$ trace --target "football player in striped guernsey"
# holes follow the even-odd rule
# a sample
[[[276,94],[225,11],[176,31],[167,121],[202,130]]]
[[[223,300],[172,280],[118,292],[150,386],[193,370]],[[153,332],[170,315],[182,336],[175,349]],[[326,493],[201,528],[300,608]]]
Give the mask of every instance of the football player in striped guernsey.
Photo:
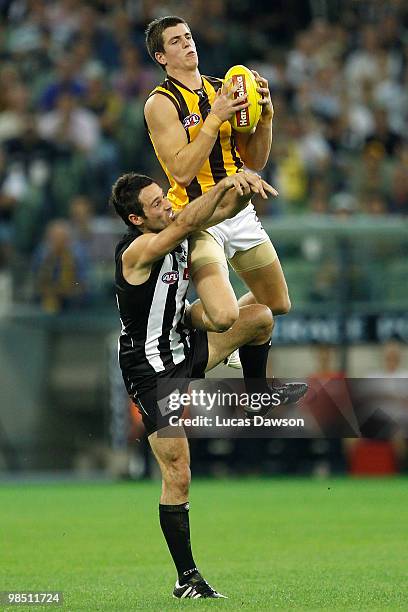
[[[175,211],[182,209],[225,177],[235,174],[245,167],[258,172],[266,165],[272,142],[272,123],[274,111],[266,79],[255,73],[261,96],[262,114],[253,133],[239,133],[233,130],[229,121],[236,112],[249,106],[246,97],[234,99],[234,89],[224,88],[222,79],[201,75],[199,71],[197,50],[188,24],[181,17],[171,16],[157,19],[150,23],[146,31],[146,43],[150,56],[165,72],[165,80],[150,93],[145,105],[145,119],[156,154],[170,182],[168,197]],[[251,204],[236,216],[194,236],[191,241],[191,260],[190,273],[204,308],[204,317],[213,330],[222,331],[229,328],[238,316],[240,305],[259,303],[267,305],[274,315],[286,314],[290,308],[288,289],[278,257]],[[229,281],[227,259],[250,290],[237,301]]]
[[[121,176],[113,186],[111,201],[117,213],[128,227],[128,231],[118,243],[115,254],[116,266],[115,285],[122,327],[119,343],[119,360],[127,391],[140,410],[151,447],[156,457],[162,473],[162,492],[159,509],[160,524],[178,573],[178,578],[173,594],[179,598],[209,598],[222,597],[200,576],[193,558],[190,542],[188,497],[190,481],[189,449],[183,428],[176,429],[168,423],[170,418],[182,411],[169,411],[158,396],[160,384],[166,385],[166,395],[173,390],[172,381],[202,377],[236,348],[241,347],[243,361],[251,363],[251,377],[266,381],[265,345],[269,342],[274,320],[269,308],[261,304],[253,304],[240,307],[238,318],[228,330],[222,333],[206,331],[200,303],[194,303],[187,311],[185,298],[188,286],[189,236],[194,232],[233,216],[246,206],[252,194],[257,193],[266,198],[267,194],[278,195],[273,188],[252,173],[241,172],[223,179],[176,215],[159,185],[148,177],[134,173]]]

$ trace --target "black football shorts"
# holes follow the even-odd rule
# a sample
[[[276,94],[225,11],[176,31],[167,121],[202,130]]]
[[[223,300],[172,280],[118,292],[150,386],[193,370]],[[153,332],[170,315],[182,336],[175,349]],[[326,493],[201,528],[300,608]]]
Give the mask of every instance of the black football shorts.
[[[180,393],[187,393],[188,385],[190,380],[204,377],[208,359],[208,339],[207,332],[200,330],[192,330],[189,335],[190,347],[187,358],[169,371],[164,372],[153,379],[151,388],[138,392],[129,395],[139,409],[148,436],[158,430],[168,426],[170,416],[181,415],[184,409],[170,410],[167,401],[168,396],[176,391]],[[137,390],[137,381],[133,381],[124,373],[125,382],[128,389]],[[180,388],[183,381],[185,388]]]

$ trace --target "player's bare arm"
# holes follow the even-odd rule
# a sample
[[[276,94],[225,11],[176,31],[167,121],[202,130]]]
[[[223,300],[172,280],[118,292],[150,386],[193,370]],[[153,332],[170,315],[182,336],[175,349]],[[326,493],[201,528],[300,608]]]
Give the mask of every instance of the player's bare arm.
[[[195,200],[194,205],[188,207],[178,215],[174,215],[174,221],[161,231],[157,233],[148,232],[136,238],[124,252],[122,256],[124,278],[131,284],[141,284],[149,277],[153,263],[174,249],[191,233],[199,229],[208,219],[224,194],[230,187],[224,182],[220,182],[214,189]],[[162,202],[157,203],[153,200],[145,206],[161,206]],[[162,191],[161,200],[165,199]]]
[[[266,192],[276,195],[276,190],[258,177],[248,173],[243,172],[236,175],[227,177],[221,181],[208,192],[199,197],[189,206],[182,210],[167,227],[158,233],[148,232],[134,240],[124,252],[122,258],[124,275],[127,281],[133,284],[140,284],[148,277],[153,263],[171,251],[191,233],[207,227],[210,219],[227,192],[232,191],[237,193],[242,205],[246,205],[254,192],[266,196]],[[220,217],[223,221],[230,216],[237,205],[236,199],[230,197],[221,207]],[[163,193],[162,193],[145,205],[153,207],[163,205],[158,200],[165,200]]]
[[[256,71],[252,71],[258,83],[258,91],[262,97],[259,103],[262,107],[262,113],[257,126],[253,133],[249,134],[235,132],[235,138],[236,144],[241,158],[247,167],[259,172],[265,167],[270,153],[272,142],[272,123],[274,114],[274,110],[272,102],[267,79],[261,76]]]
[[[157,152],[177,182],[183,186],[187,186],[199,172],[203,165],[207,160],[212,150],[222,123],[228,120],[238,111],[247,107],[248,103],[245,97],[234,99],[232,95],[236,92],[236,87],[230,89],[223,87],[218,91],[210,112],[203,125],[197,137],[192,142],[188,143],[186,132],[181,124],[176,110],[172,102],[164,96],[157,94],[150,97],[147,101],[145,107],[145,118]]]

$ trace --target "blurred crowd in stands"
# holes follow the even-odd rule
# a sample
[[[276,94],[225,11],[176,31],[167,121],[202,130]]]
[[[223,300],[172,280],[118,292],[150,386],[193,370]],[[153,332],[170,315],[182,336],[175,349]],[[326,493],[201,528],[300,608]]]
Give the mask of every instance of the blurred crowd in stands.
[[[198,47],[201,73],[222,76],[232,64],[245,63],[268,78],[275,108],[274,145],[265,176],[280,190],[280,198],[260,208],[262,215],[312,214],[345,217],[359,213],[376,216],[408,214],[408,5],[404,0],[330,1],[318,3],[323,14],[313,14],[308,3],[253,1],[192,0],[175,2],[102,0],[11,0],[1,2],[0,75],[0,270],[16,266],[32,269],[30,295],[49,312],[57,312],[67,304],[87,304],[93,291],[88,269],[111,261],[112,217],[107,202],[111,184],[120,173],[132,169],[157,176],[164,183],[164,177],[155,159],[144,127],[143,106],[148,93],[164,77],[146,54],[143,31],[151,19],[167,14],[177,14],[189,21]]]

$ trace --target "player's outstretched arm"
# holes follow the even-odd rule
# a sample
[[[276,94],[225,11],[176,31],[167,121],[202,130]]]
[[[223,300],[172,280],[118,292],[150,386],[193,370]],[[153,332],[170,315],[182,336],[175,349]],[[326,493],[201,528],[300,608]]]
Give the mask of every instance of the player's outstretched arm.
[[[146,233],[135,239],[123,254],[123,263],[127,270],[137,270],[143,274],[149,271],[153,263],[172,251],[191,233],[200,229],[211,216],[223,196],[232,186],[224,179],[213,188],[192,202],[189,206],[184,208],[166,228],[157,233]]]
[[[241,158],[247,167],[258,172],[264,168],[268,160],[272,144],[272,124],[274,111],[267,80],[259,75],[256,71],[252,71],[258,83],[258,92],[263,96],[259,103],[262,105],[262,113],[257,126],[254,132],[250,134],[235,132],[235,140]]]
[[[187,186],[199,172],[203,165],[208,159],[217,138],[220,127],[222,123],[232,117],[234,113],[248,106],[246,98],[233,98],[236,87],[229,90],[225,87],[218,91],[211,110],[198,135],[192,142],[188,143],[186,132],[180,122],[176,109],[171,101],[163,95],[155,94],[148,99],[145,106],[145,118],[157,153],[179,185]]]
[[[221,221],[229,217],[236,202],[229,200],[222,205],[222,200],[230,191],[236,192],[241,201],[247,203],[253,193],[259,193],[265,198],[267,192],[277,196],[276,190],[255,175],[244,172],[240,173],[224,178],[207,192],[192,202],[180,212],[172,223],[158,233],[146,233],[136,239],[124,253],[123,260],[127,269],[136,267],[140,270],[147,270],[155,262],[171,251],[189,235],[208,226],[210,219],[219,205],[222,212],[218,215]]]

